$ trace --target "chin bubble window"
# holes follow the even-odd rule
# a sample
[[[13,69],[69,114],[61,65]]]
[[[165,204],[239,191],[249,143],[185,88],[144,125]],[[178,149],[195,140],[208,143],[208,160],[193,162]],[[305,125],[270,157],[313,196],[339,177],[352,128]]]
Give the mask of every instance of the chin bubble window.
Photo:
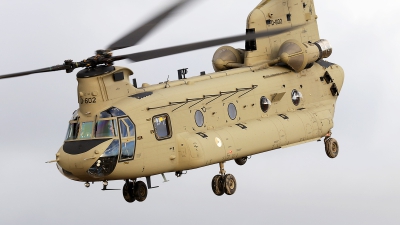
[[[267,98],[264,96],[262,96],[260,100],[260,104],[261,110],[265,113],[269,110],[271,103],[271,101]]]
[[[169,116],[166,114],[161,114],[163,115],[158,115],[153,117],[153,122],[155,137],[156,135],[157,140],[161,140],[170,138],[172,135],[171,129]]]
[[[298,106],[301,100],[302,96],[302,95],[299,91],[298,92],[295,88],[292,92],[291,96],[293,104],[296,106]]]
[[[228,106],[228,114],[230,118],[230,119],[234,120],[236,118],[237,114],[236,106],[232,103],[231,102]]]
[[[204,123],[204,118],[203,113],[199,110],[198,109],[195,113],[195,120],[196,124],[198,127],[202,127]]]

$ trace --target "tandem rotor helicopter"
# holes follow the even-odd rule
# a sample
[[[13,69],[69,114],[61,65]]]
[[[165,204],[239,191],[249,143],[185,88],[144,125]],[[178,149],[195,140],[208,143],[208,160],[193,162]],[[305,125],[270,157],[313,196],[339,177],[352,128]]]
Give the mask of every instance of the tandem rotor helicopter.
[[[31,74],[63,70],[70,74],[75,68],[84,68],[76,74],[78,83],[77,94],[79,107],[72,115],[64,142],[56,154],[56,158],[48,163],[56,163],[58,170],[69,179],[82,182],[89,188],[91,182],[103,182],[103,190],[107,190],[108,181],[124,180],[123,197],[127,202],[144,201],[151,187],[151,176],[174,172],[178,178],[188,170],[218,164],[219,171],[211,180],[212,191],[219,196],[224,194],[233,195],[238,187],[235,177],[225,171],[224,163],[233,159],[238,165],[244,165],[250,155],[323,139],[327,157],[336,158],[339,150],[338,142],[331,136],[335,106],[344,81],[344,71],[339,65],[323,60],[333,54],[328,40],[320,39],[313,0],[262,0],[247,17],[246,34],[230,37],[118,56],[113,56],[112,51],[133,46],[170,14],[191,0],[181,0],[149,21],[113,43],[106,50],[97,50],[96,55],[81,61],[64,60],[64,64],[36,70],[0,76],[0,79],[13,78]],[[132,84],[129,78],[133,73],[130,69],[114,65],[115,61],[126,59],[137,62],[238,41],[245,41],[244,49],[238,49],[228,46],[219,47],[212,57],[213,73],[186,78],[187,69],[178,70],[178,80],[151,85],[144,83],[139,88],[134,78]],[[146,177],[146,183],[137,179]]]

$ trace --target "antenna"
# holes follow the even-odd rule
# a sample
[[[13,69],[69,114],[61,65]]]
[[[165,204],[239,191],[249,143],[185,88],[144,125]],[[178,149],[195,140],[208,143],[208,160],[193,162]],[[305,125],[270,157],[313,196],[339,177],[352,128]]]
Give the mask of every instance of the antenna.
[[[185,68],[178,70],[178,77],[179,81],[181,79],[186,79],[186,76],[188,68]]]

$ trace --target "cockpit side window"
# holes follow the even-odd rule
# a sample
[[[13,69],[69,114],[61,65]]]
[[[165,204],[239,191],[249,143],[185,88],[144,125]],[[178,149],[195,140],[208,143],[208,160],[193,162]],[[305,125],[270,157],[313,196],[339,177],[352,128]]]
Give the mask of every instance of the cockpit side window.
[[[135,136],[135,127],[133,123],[129,118],[125,118],[124,121],[128,127],[129,135],[133,137]]]
[[[120,161],[132,160],[134,157],[136,138],[135,135],[135,126],[131,120],[127,117],[125,118],[120,118],[118,119],[119,123],[120,135],[121,149],[119,162]]]
[[[121,137],[128,137],[127,127],[123,121],[124,120],[120,120],[119,126],[120,124]]]
[[[71,122],[70,122],[67,132],[65,140],[75,140],[77,138],[79,129],[79,123],[77,121],[73,121]]]

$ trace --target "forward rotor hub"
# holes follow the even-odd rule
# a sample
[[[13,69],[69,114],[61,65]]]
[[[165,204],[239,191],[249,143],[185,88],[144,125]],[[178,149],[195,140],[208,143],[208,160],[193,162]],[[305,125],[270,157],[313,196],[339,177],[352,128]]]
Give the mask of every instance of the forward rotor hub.
[[[75,68],[81,67],[85,67],[88,69],[93,69],[97,67],[98,65],[111,66],[116,59],[115,60],[112,56],[112,52],[111,51],[103,50],[99,50],[95,51],[96,55],[83,60],[79,62],[74,62],[71,60],[65,60],[63,66],[64,64],[67,73],[71,73]]]

